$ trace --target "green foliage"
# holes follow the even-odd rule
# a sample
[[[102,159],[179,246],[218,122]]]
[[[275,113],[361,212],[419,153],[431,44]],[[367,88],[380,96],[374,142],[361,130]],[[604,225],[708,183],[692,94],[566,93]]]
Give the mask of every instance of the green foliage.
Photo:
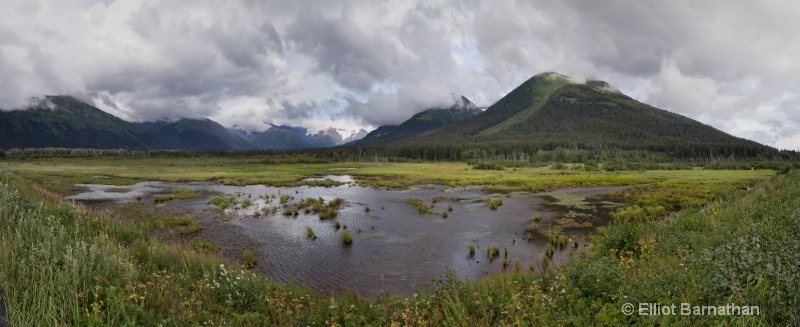
[[[177,231],[178,231],[180,235],[184,235],[193,234],[199,232],[202,228],[199,222],[187,214],[175,219],[174,223],[177,227]]]
[[[794,171],[758,184],[753,190],[726,193],[700,210],[691,207],[669,218],[628,221],[619,219],[607,227],[594,244],[591,255],[545,272],[500,274],[465,282],[449,271],[436,290],[400,296],[383,295],[378,299],[350,295],[329,295],[273,283],[267,279],[235,268],[217,256],[198,253],[204,247],[177,243],[166,244],[153,239],[137,220],[156,221],[153,215],[125,207],[110,219],[58,200],[31,185],[14,179],[11,184],[0,183],[0,260],[16,264],[0,266],[0,288],[5,291],[10,325],[200,325],[207,322],[216,325],[392,325],[541,325],[796,325],[796,295],[800,293],[800,270],[796,262],[800,247],[800,217],[796,214],[800,203],[800,173]],[[762,315],[749,317],[725,316],[664,316],[654,317],[624,316],[621,311],[622,304],[638,302],[758,305]],[[487,247],[487,258],[499,258],[499,247]],[[520,266],[511,258],[502,263],[507,268]]]
[[[503,204],[503,203],[502,199],[498,198],[496,199],[487,199],[487,203],[492,210],[496,210],[499,206]]]
[[[415,198],[405,199],[404,203],[408,204],[412,206],[416,207],[419,214],[426,214],[431,213],[431,208],[426,205],[426,203],[419,199]]]
[[[157,194],[153,195],[154,202],[159,203],[173,200],[178,199],[189,199],[198,198],[202,196],[201,192],[191,189],[179,188],[175,187],[170,189],[169,193],[163,194]]]
[[[243,262],[243,266],[247,268],[251,268],[255,266],[257,262],[256,260],[256,256],[254,251],[248,249],[243,251],[242,258]]]
[[[341,237],[344,244],[348,245],[353,243],[352,237],[350,233],[345,229],[344,229],[340,231],[340,233]]]
[[[498,247],[496,246],[489,246],[488,248],[487,246],[486,253],[487,259],[489,259],[491,261],[497,258],[498,257],[500,252]]]
[[[330,187],[343,185],[344,183],[332,180],[330,178],[326,178],[323,180],[313,180],[305,181],[304,183],[309,186],[314,187],[326,187],[326,188]]]
[[[480,170],[504,170],[505,166],[501,164],[497,163],[480,163],[473,166],[473,169]]]
[[[217,252],[220,248],[214,244],[207,239],[199,238],[193,238],[187,245],[192,249],[193,249],[199,253],[205,254],[209,254]]]
[[[317,237],[313,230],[310,226],[306,226],[306,232],[307,238],[312,239],[316,239]]]
[[[282,195],[282,200],[287,199],[284,203],[284,215],[291,216],[297,216],[300,210],[302,210],[307,214],[311,213],[316,214],[323,220],[335,218],[338,214],[337,210],[341,207],[344,202],[344,200],[340,198],[336,198],[325,203],[324,199],[320,197],[316,198],[311,198],[311,197],[303,199],[299,202],[292,206],[288,204],[288,197],[284,199]]]
[[[231,196],[227,196],[229,197],[217,197],[207,201],[207,204],[210,204],[215,206],[221,211],[223,211],[228,208],[236,206],[237,201],[236,201],[235,197]]]

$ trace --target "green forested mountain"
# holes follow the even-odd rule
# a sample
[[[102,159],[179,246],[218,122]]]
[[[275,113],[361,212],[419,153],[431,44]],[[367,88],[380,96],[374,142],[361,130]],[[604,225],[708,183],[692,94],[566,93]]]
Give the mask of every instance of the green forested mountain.
[[[393,131],[398,126],[388,125],[383,125],[370,132],[364,137],[361,139],[351,143],[350,145],[365,144],[369,144],[373,142],[379,140]]]
[[[495,152],[532,152],[559,148],[592,149],[612,148],[626,150],[643,150],[663,152],[675,157],[692,157],[714,155],[749,157],[775,154],[777,150],[751,141],[735,137],[686,117],[644,104],[609,88],[605,82],[593,81],[584,84],[571,82],[568,77],[554,73],[544,73],[532,77],[480,114],[460,122],[420,135],[393,139],[387,142],[389,147],[410,157],[415,152],[462,152],[466,149],[490,149]],[[372,140],[362,145],[375,145],[388,146]]]
[[[154,122],[136,123],[141,129],[149,132],[159,143],[158,148],[171,149],[194,150],[200,151],[209,150],[240,150],[255,149],[252,145],[238,135],[219,124],[209,119],[190,119],[184,118],[174,122],[163,122],[165,121]]]
[[[455,105],[448,108],[433,108],[416,114],[406,121],[397,126],[381,126],[368,134],[361,140],[354,143],[356,144],[381,144],[410,139],[445,126],[469,119],[482,113],[482,110],[477,108],[468,100],[462,96],[464,103]]]
[[[149,135],[129,122],[125,121],[70,96],[48,96],[26,110],[0,111],[0,149],[23,148],[60,147],[67,148],[126,149],[143,150],[157,148],[159,143]]]
[[[300,127],[280,126],[271,126],[270,128],[262,132],[257,132],[248,134],[246,139],[255,147],[261,149],[289,149],[308,148],[313,147],[312,145],[306,137],[306,130]]]

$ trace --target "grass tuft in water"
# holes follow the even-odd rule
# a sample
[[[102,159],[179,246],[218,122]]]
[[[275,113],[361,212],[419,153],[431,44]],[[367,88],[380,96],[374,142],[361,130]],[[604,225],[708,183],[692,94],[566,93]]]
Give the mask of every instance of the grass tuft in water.
[[[353,243],[352,237],[350,233],[345,229],[340,231],[341,236],[343,243],[348,245]]]
[[[203,197],[201,193],[197,191],[192,189],[180,188],[175,187],[170,189],[169,193],[163,194],[157,194],[153,195],[153,199],[155,203],[160,203],[178,199],[191,199]]]
[[[310,239],[316,239],[317,237],[314,232],[312,228],[309,226],[305,226],[306,230],[307,238]]]

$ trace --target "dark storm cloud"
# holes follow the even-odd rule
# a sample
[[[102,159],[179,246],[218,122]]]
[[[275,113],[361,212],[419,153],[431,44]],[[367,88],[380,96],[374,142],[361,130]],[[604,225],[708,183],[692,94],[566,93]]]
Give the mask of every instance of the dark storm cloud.
[[[374,84],[385,81],[388,77],[392,66],[399,63],[399,51],[396,44],[387,38],[377,35],[347,19],[339,18],[328,19],[317,13],[312,12],[299,15],[296,21],[287,27],[287,37],[292,40],[296,50],[314,59],[314,72],[328,74],[339,84],[345,87],[361,91],[368,91]]]
[[[309,118],[315,113],[319,111],[317,103],[312,101],[297,103],[298,104],[291,103],[288,101],[283,101],[281,104],[281,108],[280,112],[287,118],[292,120],[296,119]]]

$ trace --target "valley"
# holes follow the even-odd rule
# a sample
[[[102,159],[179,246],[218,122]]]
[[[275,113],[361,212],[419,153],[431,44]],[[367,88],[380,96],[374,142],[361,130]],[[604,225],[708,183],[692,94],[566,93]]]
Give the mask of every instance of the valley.
[[[796,295],[800,290],[797,264],[800,154],[739,138],[689,118],[636,101],[598,80],[580,81],[550,71],[533,76],[483,110],[463,96],[452,96],[454,104],[418,110],[400,125],[382,125],[372,131],[329,128],[313,132],[301,126],[273,125],[258,131],[223,125],[204,117],[129,123],[70,96],[49,96],[24,109],[0,113],[0,259],[13,265],[0,265],[0,285],[13,325],[36,325],[43,316],[52,325],[518,325],[768,325],[796,323]],[[643,317],[625,314],[625,304],[651,302],[733,304],[762,308],[758,316]]]

